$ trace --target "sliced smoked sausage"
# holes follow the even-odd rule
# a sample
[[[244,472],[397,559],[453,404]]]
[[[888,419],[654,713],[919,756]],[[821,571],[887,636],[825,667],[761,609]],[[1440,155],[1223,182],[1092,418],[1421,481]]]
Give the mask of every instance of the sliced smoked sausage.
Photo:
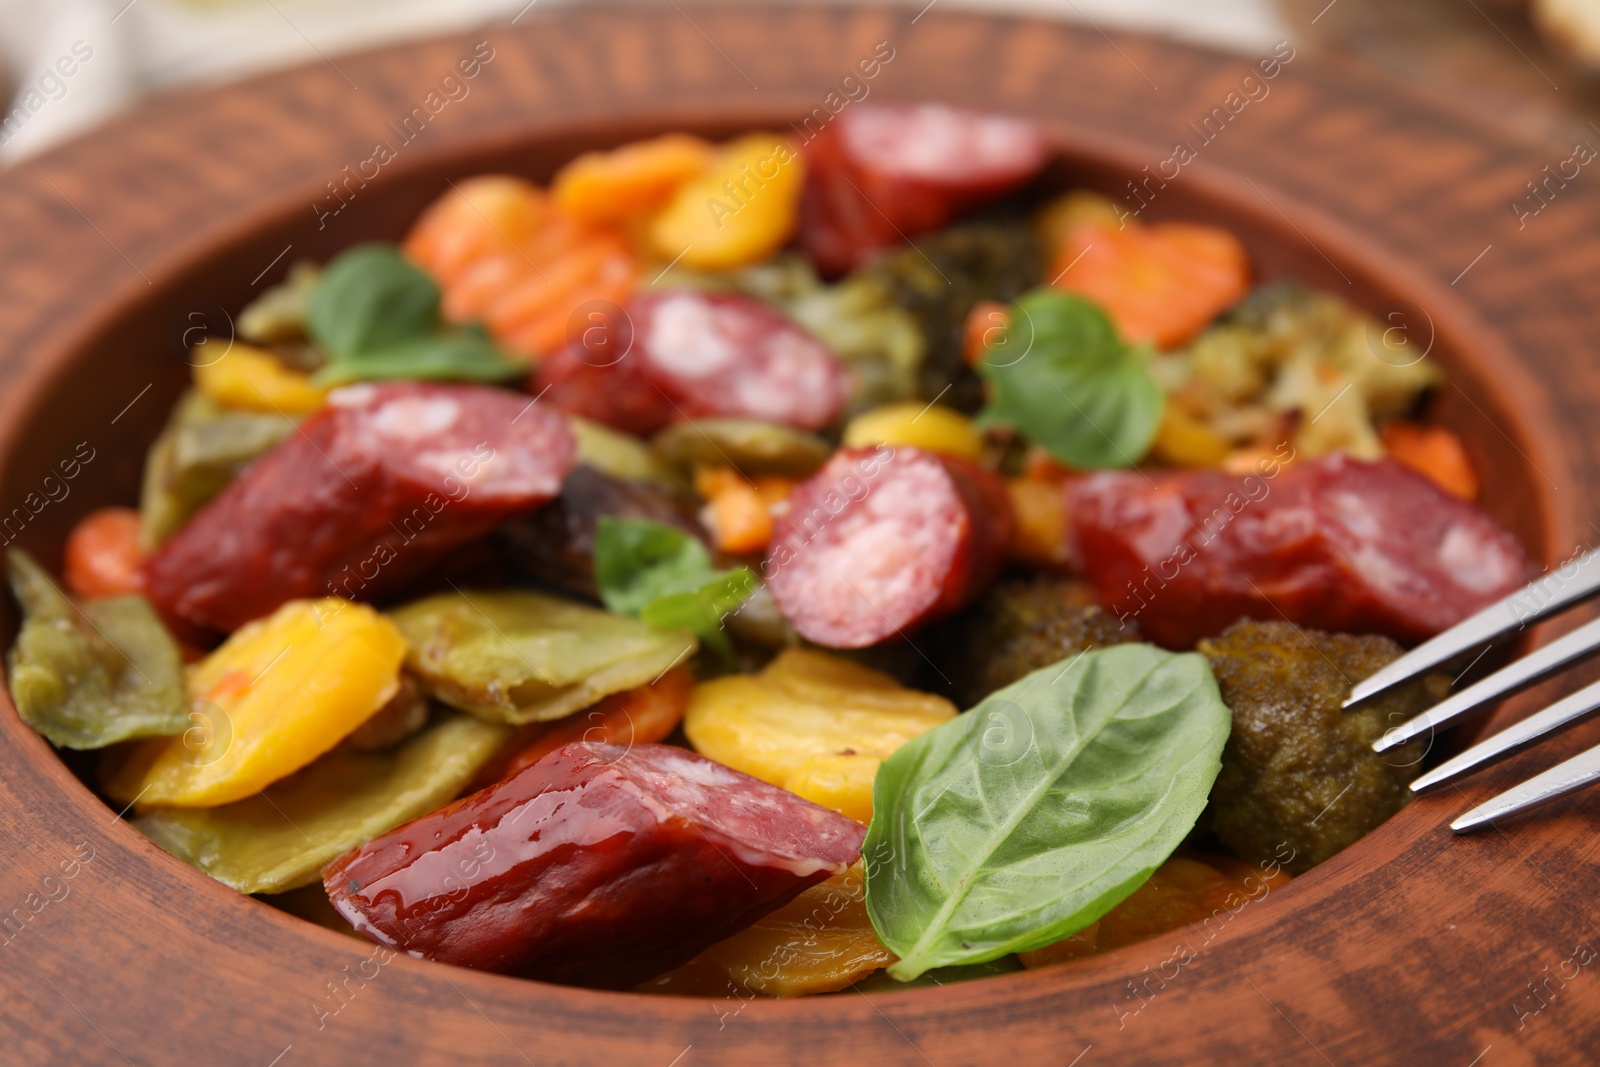
[[[981,593],[997,574],[1012,537],[1012,512],[1003,483],[991,472],[968,461],[906,446],[840,449],[813,477],[795,488],[778,520],[762,573],[781,612],[803,637],[827,647],[856,648],[871,645],[962,607]]]
[[[856,862],[866,828],[850,819],[679,747],[573,743],[510,778],[384,835],[337,859],[324,870],[324,885],[334,906],[365,936],[424,958],[534,979],[624,990],[674,967]]]
[[[562,414],[523,395],[481,386],[398,382],[341,388],[281,444],[255,462],[145,562],[148,597],[170,616],[226,632],[295,598],[333,596],[366,600],[402,585],[458,547],[485,534],[511,515],[552,499],[574,461],[575,442]]]
[[[1266,469],[1242,478],[1209,471],[1164,475],[1101,473],[1076,482],[1068,500],[1076,563],[1106,609],[1137,622],[1157,643],[1187,649],[1202,637],[1216,635],[1242,616],[1271,622],[1284,619],[1321,630],[1359,634],[1383,634],[1408,643],[1427,639],[1529,581],[1536,571],[1521,545],[1494,519],[1394,461],[1363,462],[1340,454]]]
[[[713,293],[685,289],[646,293],[632,299],[615,334],[626,339],[626,346],[609,348],[598,359],[581,338],[544,363],[534,375],[534,393],[548,389],[550,401],[565,410],[643,437],[678,419],[702,417],[745,418],[811,430],[827,426],[838,418],[848,397],[849,377],[841,361],[819,340],[764,301],[736,293]]]
[[[849,108],[804,147],[809,176],[802,200],[800,243],[823,273],[836,276],[861,263],[872,253],[942,227],[959,212],[1019,186],[1037,174],[1047,161],[1048,147],[1042,130],[1030,120],[927,103],[923,104],[871,104]]]

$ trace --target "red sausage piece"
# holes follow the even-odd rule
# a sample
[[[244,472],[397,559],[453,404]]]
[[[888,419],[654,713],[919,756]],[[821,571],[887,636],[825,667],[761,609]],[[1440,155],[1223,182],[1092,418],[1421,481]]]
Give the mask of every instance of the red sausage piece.
[[[334,906],[366,937],[419,957],[543,980],[604,988],[627,989],[680,964],[792,899],[805,888],[846,869],[857,859],[866,828],[850,819],[693,753],[673,746],[584,744],[569,744],[508,779],[380,837],[337,859],[324,870],[324,885]]]
[[[864,648],[969,604],[995,578],[1009,545],[1014,524],[1005,487],[994,474],[966,460],[909,447],[840,449],[813,477],[795,488],[777,522],[763,573],[779,608],[802,636],[821,645],[838,648]]]
[[[599,364],[577,343],[546,362],[535,375],[535,392],[549,385],[551,401],[564,409],[637,435],[646,435],[682,417],[740,417],[814,430],[837,420],[848,397],[849,381],[845,367],[825,345],[767,303],[741,294],[670,290],[635,297],[626,311],[631,345],[619,358]]]
[[[1034,122],[1016,117],[979,113],[938,104],[870,104],[849,108],[805,146],[809,177],[802,203],[800,242],[824,274],[837,275],[861,263],[875,251],[941,227],[962,210],[1013,189],[1037,174],[1047,161],[1048,147],[1042,131]]]
[[[452,550],[487,533],[506,518],[552,499],[574,461],[575,442],[561,414],[524,396],[489,387],[399,382],[341,388],[291,436],[248,468],[144,564],[149,598],[172,616],[208,627],[228,631],[297,597],[338,596],[364,600],[402,585]]]
[[[1107,609],[1136,620],[1157,642],[1179,650],[1220,632],[1240,617],[1289,621],[1328,631],[1384,634],[1409,643],[1429,638],[1530,580],[1536,571],[1520,544],[1492,518],[1394,461],[1365,462],[1335,455],[1241,478],[1208,471],[1157,477],[1155,483],[1136,473],[1103,473],[1078,481],[1069,502],[1077,564]]]

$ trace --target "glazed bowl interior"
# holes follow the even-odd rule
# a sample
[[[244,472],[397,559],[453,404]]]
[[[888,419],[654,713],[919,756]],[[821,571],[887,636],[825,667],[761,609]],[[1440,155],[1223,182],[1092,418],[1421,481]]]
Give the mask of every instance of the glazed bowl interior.
[[[340,171],[327,186],[287,191],[278,201],[242,212],[240,222],[186,259],[149,271],[149,286],[120,301],[98,301],[89,293],[77,339],[22,407],[20,423],[0,429],[9,443],[0,459],[0,499],[11,506],[46,483],[61,461],[87,443],[96,458],[29,520],[14,541],[51,568],[59,567],[62,542],[73,523],[95,507],[136,502],[144,454],[191,375],[184,353],[200,337],[231,337],[233,315],[302,258],[323,261],[359,240],[400,239],[423,207],[460,179],[482,173],[512,173],[542,182],[574,155],[671,129],[685,129],[716,139],[754,128],[789,129],[787,115],[756,115],[718,123],[683,121],[675,116],[610,124],[534,139],[488,143],[440,158],[406,159],[384,170],[381,179],[364,183]],[[1429,418],[1463,437],[1483,485],[1481,505],[1518,536],[1535,559],[1552,563],[1553,501],[1533,459],[1534,435],[1501,374],[1509,355],[1454,295],[1289,199],[1227,172],[1198,167],[1177,181],[1129,186],[1143,164],[1135,153],[1056,128],[1054,160],[1039,183],[1044,191],[1086,187],[1102,191],[1150,220],[1178,218],[1214,223],[1235,233],[1249,249],[1260,280],[1290,279],[1337,294],[1372,314],[1382,329],[1400,330],[1419,357],[1437,361],[1451,382],[1430,400]],[[9,647],[18,619],[8,598],[0,622],[0,641]],[[69,756],[66,762],[84,780],[91,761]],[[1472,731],[1458,731],[1450,747],[1465,743]]]

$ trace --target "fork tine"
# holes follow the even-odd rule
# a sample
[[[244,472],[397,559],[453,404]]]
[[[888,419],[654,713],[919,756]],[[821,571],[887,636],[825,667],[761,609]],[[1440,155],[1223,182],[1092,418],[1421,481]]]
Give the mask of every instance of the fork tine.
[[[1480,827],[1497,819],[1531,808],[1600,780],[1600,746],[1596,746],[1507,791],[1461,815],[1449,825],[1454,832],[1463,833]]]
[[[1349,708],[1411,680],[1471,650],[1506,640],[1524,627],[1600,594],[1600,548],[1559,566],[1520,589],[1424,643],[1354,686],[1343,707]]]
[[[1600,710],[1600,682],[1597,682],[1512,725],[1414,780],[1410,785],[1411,790],[1418,793],[1451,780],[1474,769],[1504,757],[1535,741],[1581,721]]]
[[[1375,751],[1384,752],[1431,731],[1445,727],[1496,700],[1533,684],[1554,672],[1600,651],[1600,617],[1589,622],[1443,701],[1399,726],[1388,730],[1373,746]]]

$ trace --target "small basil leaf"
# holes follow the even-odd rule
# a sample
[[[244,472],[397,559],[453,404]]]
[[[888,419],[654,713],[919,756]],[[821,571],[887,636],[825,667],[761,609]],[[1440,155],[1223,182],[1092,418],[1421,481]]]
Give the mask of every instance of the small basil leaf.
[[[982,424],[1016,429],[1066,465],[1083,470],[1132,466],[1145,455],[1153,441],[1164,410],[1166,396],[1148,371],[1143,351],[1124,345],[1105,313],[1089,300],[1043,287],[1024,295],[1013,306],[1003,340],[991,348],[977,370],[989,386],[990,398],[979,417]]]
[[[635,617],[657,628],[689,629],[717,649],[728,651],[728,642],[721,628],[721,618],[754,592],[755,577],[746,566],[725,570],[716,569],[704,544],[683,530],[658,522],[609,516],[599,519],[595,539],[595,578],[603,601],[610,610]]]
[[[335,385],[362,380],[395,379],[419,379],[494,382],[526,374],[529,368],[527,363],[509,357],[478,329],[467,328],[413,339],[381,349],[335,357],[313,376],[318,384]]]
[[[428,275],[407,261],[395,244],[371,243],[355,245],[328,263],[311,294],[306,311],[307,334],[331,358],[384,349],[436,332],[440,327],[440,290]]]
[[[936,967],[981,962],[1048,945],[1094,922],[1146,880],[1193,828],[1220,768],[1220,757],[1231,719],[1205,657],[1132,644],[1095,650],[1035,672],[988,697],[974,709],[908,742],[881,765],[874,783],[874,814],[864,846],[868,914],[882,943],[901,958],[888,971],[905,981]]]

